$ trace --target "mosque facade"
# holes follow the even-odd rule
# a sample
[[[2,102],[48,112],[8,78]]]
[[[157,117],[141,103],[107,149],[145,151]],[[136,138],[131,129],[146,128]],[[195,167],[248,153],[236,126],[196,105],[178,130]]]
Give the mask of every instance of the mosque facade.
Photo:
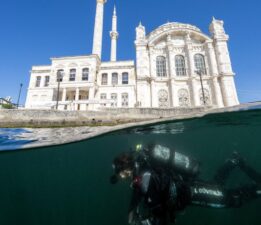
[[[197,27],[189,24],[175,23],[166,23],[147,34],[145,27],[140,23],[136,29],[136,60],[122,61],[117,60],[117,43],[119,35],[117,29],[117,16],[115,7],[112,18],[112,29],[110,33],[111,41],[111,54],[110,61],[106,62],[101,61],[102,55],[103,22],[104,8],[107,0],[97,0],[92,54],[88,55],[67,57],[51,58],[51,64],[44,66],[33,66],[31,71],[30,80],[25,107],[29,109],[87,110],[98,110],[105,107],[116,108],[164,108],[209,106],[215,108],[229,107],[239,104],[234,79],[235,74],[232,69],[228,46],[229,37],[225,31],[223,21],[213,18],[209,27],[210,35],[206,35]]]

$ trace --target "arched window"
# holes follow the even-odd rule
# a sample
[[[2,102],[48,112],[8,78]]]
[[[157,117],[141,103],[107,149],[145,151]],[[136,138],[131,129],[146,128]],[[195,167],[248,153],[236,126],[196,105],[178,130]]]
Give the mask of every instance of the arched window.
[[[187,107],[190,106],[190,102],[188,90],[184,89],[180,89],[178,92],[179,104],[179,106],[183,107]]]
[[[75,81],[76,73],[76,69],[70,69],[70,74],[69,81]]]
[[[88,81],[89,77],[89,68],[83,68],[82,73],[82,81]]]
[[[63,80],[64,74],[64,70],[62,69],[60,70],[58,70],[57,73],[57,82],[62,82]]]
[[[205,57],[204,56],[200,54],[196,54],[194,57],[194,61],[196,70],[199,72],[201,72],[202,75],[207,75],[205,60]]]
[[[164,108],[165,108],[169,107],[168,98],[168,93],[167,91],[162,89],[162,91],[161,89],[158,93],[158,97],[159,107]]]
[[[102,79],[101,84],[103,85],[107,85],[108,83],[108,74],[107,73],[103,73],[102,75]]]
[[[211,105],[211,99],[209,90],[208,90],[204,88],[202,92],[202,89],[200,89],[199,93],[200,99],[200,103],[203,107],[204,105],[207,106]]]
[[[118,73],[112,73],[112,85],[118,85]]]
[[[177,55],[175,58],[176,74],[178,76],[186,76],[186,71],[185,60],[184,56],[180,55]]]
[[[156,62],[157,76],[160,77],[165,77],[167,76],[166,71],[166,58],[163,56],[159,56],[156,58]]]

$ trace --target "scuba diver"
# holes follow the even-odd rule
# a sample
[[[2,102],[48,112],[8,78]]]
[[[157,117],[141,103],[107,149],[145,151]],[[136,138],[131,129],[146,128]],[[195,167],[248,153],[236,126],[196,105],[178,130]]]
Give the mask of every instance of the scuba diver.
[[[170,223],[175,224],[176,212],[183,211],[188,205],[196,205],[204,207],[221,208],[236,208],[240,207],[244,204],[261,196],[261,175],[245,163],[245,160],[235,151],[231,158],[227,159],[225,163],[218,170],[212,181],[204,181],[200,180],[199,175],[200,163],[197,161],[161,145],[150,145],[145,148],[141,145],[137,145],[136,150],[124,153],[115,158],[113,164],[114,174],[111,178],[111,183],[116,184],[119,179],[131,178],[131,186],[133,190],[131,202],[129,208],[129,224],[136,225],[166,225]],[[225,185],[229,175],[235,168],[239,168],[243,172],[251,179],[252,183],[238,188],[230,189],[226,188]]]

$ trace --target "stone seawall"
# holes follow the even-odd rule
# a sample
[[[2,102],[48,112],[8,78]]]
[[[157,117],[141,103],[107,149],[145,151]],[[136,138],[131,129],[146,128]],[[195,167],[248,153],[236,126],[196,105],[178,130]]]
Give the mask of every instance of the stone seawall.
[[[191,117],[204,114],[211,108],[198,107],[200,108],[177,108],[169,109],[147,108],[130,108],[104,109],[101,111],[67,111],[45,110],[0,110],[0,127],[4,128],[13,127],[58,127],[81,126],[97,126],[112,125],[110,126],[126,123],[146,121],[160,119],[173,118],[173,119],[177,118],[178,119]]]

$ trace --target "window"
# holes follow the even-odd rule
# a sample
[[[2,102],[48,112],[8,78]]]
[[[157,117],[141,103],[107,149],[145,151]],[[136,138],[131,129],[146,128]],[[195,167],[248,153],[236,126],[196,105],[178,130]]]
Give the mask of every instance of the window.
[[[188,107],[190,104],[189,98],[189,94],[187,90],[185,89],[181,89],[178,91],[179,105],[179,106],[184,107]]]
[[[102,100],[108,99],[107,98],[106,94],[101,94],[100,97],[101,101]]]
[[[158,97],[159,107],[163,108],[167,108],[169,106],[168,101],[168,93],[167,91],[162,89],[162,91],[161,89],[158,93]]]
[[[64,71],[65,70],[58,70],[57,73],[57,82],[62,82],[63,81]]]
[[[201,72],[202,75],[207,75],[207,73],[206,69],[205,60],[204,56],[200,54],[196,54],[194,57],[195,67],[197,71]]]
[[[186,76],[185,60],[184,56],[180,55],[177,55],[175,58],[176,74],[178,76]]]
[[[36,77],[36,82],[35,87],[40,87],[41,79],[41,77],[39,76]]]
[[[166,71],[166,58],[163,56],[158,56],[156,59],[156,64],[157,76],[160,77],[165,77],[167,76]]]
[[[202,106],[207,105],[205,106],[211,105],[211,100],[209,90],[208,90],[204,88],[202,92],[202,90],[201,88],[199,92],[200,98],[200,103]]]
[[[118,83],[118,74],[117,73],[113,73],[112,76],[112,85],[117,85]]]
[[[89,77],[89,68],[84,68],[82,71],[82,80],[84,81],[88,81]]]
[[[106,100],[107,99],[107,95],[103,93],[100,95],[100,99],[102,100]],[[101,106],[106,106],[106,102],[104,101],[102,101]]]
[[[128,84],[129,82],[129,74],[126,72],[122,74],[122,84]]]
[[[45,76],[45,81],[44,86],[47,87],[49,86],[50,77],[49,76]]]
[[[108,75],[109,74],[105,73],[103,74],[102,75],[102,80],[101,84],[103,85],[107,85],[108,83]]]
[[[72,69],[71,68],[70,73],[69,81],[75,81],[76,73],[76,69]]]
[[[128,93],[123,93],[122,96],[122,107],[128,107],[129,105]]]
[[[117,94],[116,93],[112,93],[111,96],[111,101],[112,99],[111,106],[112,107],[117,107]]]

